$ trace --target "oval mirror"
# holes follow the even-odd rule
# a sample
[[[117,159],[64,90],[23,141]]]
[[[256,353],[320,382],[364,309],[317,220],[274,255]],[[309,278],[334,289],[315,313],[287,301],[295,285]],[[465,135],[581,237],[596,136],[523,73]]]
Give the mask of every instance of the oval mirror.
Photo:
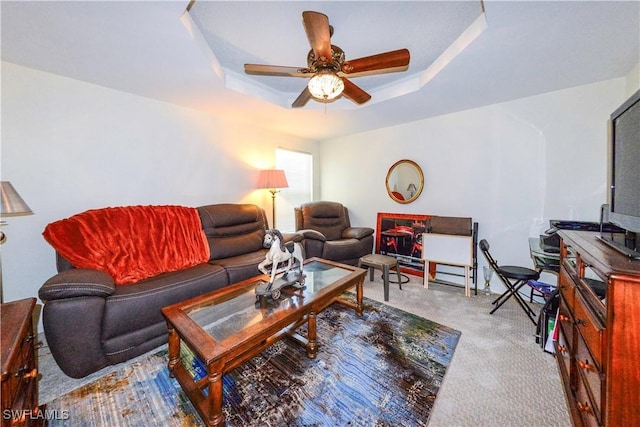
[[[399,203],[404,204],[410,203],[416,200],[422,192],[424,183],[424,178],[423,173],[419,165],[413,161],[405,159],[399,161],[392,165],[387,174],[386,179],[386,188],[389,195],[393,200]]]

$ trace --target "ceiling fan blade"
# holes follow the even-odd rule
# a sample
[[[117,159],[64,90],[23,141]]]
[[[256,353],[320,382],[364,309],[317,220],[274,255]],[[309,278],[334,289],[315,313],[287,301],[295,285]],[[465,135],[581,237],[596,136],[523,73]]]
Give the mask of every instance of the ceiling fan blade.
[[[371,99],[371,95],[369,94],[346,78],[342,78],[344,85],[343,95],[352,101],[358,104],[363,104]]]
[[[302,14],[303,22],[310,45],[317,59],[324,58],[325,61],[332,61],[331,44],[331,37],[328,17],[322,13],[310,11],[304,11]]]
[[[307,86],[305,86],[305,88],[296,99],[293,103],[292,106],[294,108],[299,108],[304,106],[312,97],[312,96]]]
[[[296,67],[278,66],[255,64],[244,64],[245,73],[255,75],[283,76],[302,77],[309,77],[313,75],[307,68]]]
[[[384,73],[389,72],[404,71],[408,68],[410,60],[410,52],[406,49],[397,50],[360,58],[349,61],[345,61],[342,66],[342,72],[349,75],[351,78],[354,74],[363,73]]]

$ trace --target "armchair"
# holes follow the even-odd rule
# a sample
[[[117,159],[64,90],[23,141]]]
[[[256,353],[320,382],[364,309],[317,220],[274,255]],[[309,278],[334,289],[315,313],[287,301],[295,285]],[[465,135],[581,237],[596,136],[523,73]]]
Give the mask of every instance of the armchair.
[[[352,265],[357,265],[359,258],[372,253],[374,240],[373,236],[374,230],[368,227],[351,227],[347,208],[338,202],[319,201],[307,203],[295,208],[296,230],[305,237],[304,246],[306,257],[319,257]]]

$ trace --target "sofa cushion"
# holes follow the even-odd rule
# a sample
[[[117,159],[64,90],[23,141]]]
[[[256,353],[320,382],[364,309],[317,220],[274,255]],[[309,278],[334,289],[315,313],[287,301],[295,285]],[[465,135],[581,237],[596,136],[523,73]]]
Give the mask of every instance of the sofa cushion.
[[[113,338],[156,324],[164,324],[165,321],[160,308],[224,287],[228,284],[227,275],[222,267],[205,263],[179,271],[167,273],[141,281],[131,286],[118,287],[113,295],[107,298],[103,322],[102,340],[106,342]],[[109,348],[105,347],[106,353],[112,353],[123,348]],[[127,345],[136,345],[140,343],[128,342]]]
[[[208,241],[210,252],[210,260],[219,260],[257,251],[262,248],[266,227],[266,219],[263,210],[256,205],[246,204],[215,204],[197,208],[205,235]]]
[[[197,211],[193,208],[178,206],[128,206],[90,210],[47,225],[43,233],[44,238],[53,246],[55,250],[77,268],[93,269],[105,272],[112,276],[116,284],[129,284],[167,272],[175,271],[206,262],[209,258],[209,249]]]
[[[218,265],[224,268],[227,274],[229,284],[233,284],[238,282],[261,274],[257,267],[260,262],[264,261],[267,250],[261,248],[261,250],[233,257],[217,260],[210,261],[211,264]]]

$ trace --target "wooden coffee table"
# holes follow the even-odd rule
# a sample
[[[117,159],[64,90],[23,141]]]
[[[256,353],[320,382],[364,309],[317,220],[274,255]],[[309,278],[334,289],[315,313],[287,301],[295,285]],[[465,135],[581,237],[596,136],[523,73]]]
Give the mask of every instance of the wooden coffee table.
[[[362,316],[363,284],[366,270],[313,257],[305,262],[305,289],[283,288],[281,297],[276,301],[263,298],[257,300],[254,290],[257,284],[269,281],[269,276],[262,275],[243,281],[220,290],[181,302],[161,309],[168,326],[169,368],[171,375],[176,378],[207,426],[221,426],[225,421],[222,411],[223,395],[223,375],[284,337],[290,338],[305,347],[309,358],[315,358],[317,352],[316,331],[316,315],[335,301],[353,308],[358,315]],[[196,381],[183,364],[180,355],[181,340],[206,365],[207,375]],[[355,303],[339,298],[343,293],[353,287],[357,288]],[[302,336],[296,329],[307,323],[307,336]]]

